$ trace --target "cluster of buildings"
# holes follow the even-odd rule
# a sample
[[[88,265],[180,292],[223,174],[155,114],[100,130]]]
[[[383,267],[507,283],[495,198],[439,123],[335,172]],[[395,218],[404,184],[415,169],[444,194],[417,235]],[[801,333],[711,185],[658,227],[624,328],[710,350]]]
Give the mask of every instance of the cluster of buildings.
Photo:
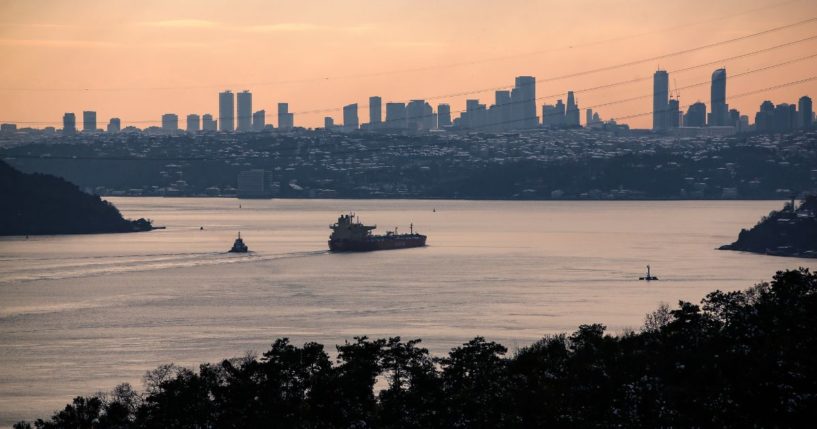
[[[671,131],[678,134],[730,134],[751,130],[748,115],[743,115],[736,109],[730,109],[727,103],[726,91],[727,75],[726,69],[721,68],[714,71],[711,78],[710,99],[710,109],[705,103],[698,101],[688,106],[686,113],[682,112],[678,94],[671,95],[669,88],[669,73],[660,69],[653,74],[653,130],[661,132]],[[797,106],[784,103],[776,106],[770,101],[764,101],[755,117],[754,131],[767,132],[783,132],[810,128],[814,122],[814,116],[811,97],[804,96],[799,99]]]
[[[621,126],[612,121],[603,121],[597,112],[585,108],[584,125],[581,120],[581,111],[573,91],[567,91],[566,102],[560,99],[554,104],[541,105],[541,117],[537,115],[536,81],[534,76],[517,76],[512,89],[495,91],[493,104],[487,105],[478,99],[467,99],[464,110],[455,113],[448,103],[440,103],[434,108],[427,100],[417,99],[407,102],[384,102],[380,96],[368,97],[368,122],[362,121],[357,102],[342,107],[342,123],[338,124],[331,115],[324,118],[324,130],[352,132],[357,130],[423,132],[440,130],[498,132],[544,128],[601,128],[617,131],[627,130],[628,126]],[[811,128],[815,121],[811,98],[804,96],[795,104],[782,103],[776,106],[770,101],[763,101],[751,127],[749,115],[743,115],[727,103],[727,70],[721,67],[712,73],[709,106],[701,101],[691,103],[683,113],[679,95],[670,92],[668,71],[658,70],[653,75],[652,131],[683,136],[708,135],[729,135],[746,131],[781,132]],[[183,129],[178,114],[170,113],[162,115],[160,127],[150,127],[145,130],[165,133],[190,132],[255,132],[274,129],[265,110],[253,111],[253,94],[247,90],[236,93],[226,90],[218,94],[218,117],[209,114],[188,114]],[[277,129],[290,130],[295,127],[294,113],[290,112],[288,103],[282,102],[277,104]],[[99,132],[95,111],[83,111],[82,116],[82,132]],[[70,112],[63,115],[63,133],[71,134],[78,132],[77,116]],[[123,131],[120,118],[111,118],[106,129],[112,133]],[[15,124],[2,124],[0,131],[16,131]]]

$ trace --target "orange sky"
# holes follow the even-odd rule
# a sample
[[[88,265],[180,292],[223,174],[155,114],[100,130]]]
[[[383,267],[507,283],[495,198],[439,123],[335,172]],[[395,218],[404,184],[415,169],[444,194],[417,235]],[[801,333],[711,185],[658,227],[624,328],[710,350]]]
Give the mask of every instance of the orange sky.
[[[100,129],[114,116],[141,128],[159,123],[162,113],[217,113],[217,93],[223,89],[253,91],[253,110],[266,109],[271,121],[278,101],[289,101],[297,126],[321,126],[327,114],[341,123],[341,105],[356,102],[365,106],[369,95],[380,95],[385,102],[446,95],[513,84],[515,75],[534,75],[540,80],[642,59],[733,38],[817,16],[815,0],[579,0],[431,1],[421,0],[271,1],[267,0],[17,1],[0,0],[0,121],[40,127],[61,124],[62,113],[96,109]],[[538,83],[537,97],[650,75],[658,67],[670,70],[671,88],[707,81],[715,65],[678,74],[671,71],[817,35],[817,20],[806,24],[735,43],[609,71]],[[727,81],[727,103],[752,117],[763,99],[792,103],[804,93],[817,98],[817,81],[733,100],[729,96],[817,75],[817,56]],[[817,38],[785,48],[723,63],[730,75],[817,54]],[[651,93],[651,80],[576,95],[581,108]],[[651,111],[650,98],[595,108],[606,119]],[[493,90],[478,94],[435,98],[431,103],[448,102],[454,111],[464,108],[465,98],[480,98],[482,102],[493,103]],[[709,105],[709,86],[681,90],[682,106],[700,99]],[[623,120],[634,127],[650,127],[650,116]],[[361,110],[361,122],[367,122],[368,114]],[[555,102],[556,96],[539,102]]]

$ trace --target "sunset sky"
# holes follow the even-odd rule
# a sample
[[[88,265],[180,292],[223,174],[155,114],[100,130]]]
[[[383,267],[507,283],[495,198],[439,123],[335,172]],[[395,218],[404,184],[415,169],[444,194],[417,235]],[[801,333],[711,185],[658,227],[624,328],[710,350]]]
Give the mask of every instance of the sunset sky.
[[[426,98],[434,105],[447,101],[455,112],[464,108],[465,98],[478,98],[484,103],[493,104],[493,89],[512,85],[516,75],[536,76],[538,105],[553,102],[569,89],[579,90],[624,80],[650,77],[656,68],[669,69],[671,89],[708,81],[712,71],[724,65],[728,71],[727,102],[752,118],[762,100],[795,103],[802,94],[817,97],[817,80],[769,92],[732,99],[736,95],[817,75],[817,38],[764,53],[731,60],[726,58],[817,35],[817,20],[742,41],[596,73],[548,80],[697,47],[817,17],[815,0],[581,0],[427,1],[421,0],[271,1],[267,0],[17,1],[0,1],[0,121],[35,127],[60,126],[63,112],[98,111],[98,127],[103,128],[110,117],[120,117],[124,125],[146,126],[158,124],[162,113],[210,113],[217,117],[217,92],[225,89],[253,91],[253,110],[266,109],[270,121],[277,127],[276,102],[287,101],[298,126],[319,127],[327,115],[342,123],[341,106],[355,102],[365,106],[370,95],[380,95],[384,102]],[[652,84],[650,79],[601,90],[576,93],[581,110],[594,106],[605,120],[650,112]],[[700,100],[709,104],[709,85],[680,89],[681,106]],[[650,127],[650,115],[621,120],[635,127]],[[734,75],[787,62],[792,63],[739,77]],[[711,62],[719,63],[683,72],[672,71]],[[643,95],[643,99],[607,105],[603,104]],[[368,112],[360,110],[361,122],[368,122]]]

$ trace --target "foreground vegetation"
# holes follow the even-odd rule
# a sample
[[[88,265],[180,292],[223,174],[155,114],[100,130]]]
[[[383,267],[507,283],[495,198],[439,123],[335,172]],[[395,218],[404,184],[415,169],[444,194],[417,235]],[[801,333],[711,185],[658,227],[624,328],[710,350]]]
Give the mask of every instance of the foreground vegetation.
[[[168,364],[146,374],[144,393],[137,393],[126,383],[105,394],[77,398],[49,419],[34,422],[37,428],[238,428],[242,427],[367,428],[544,427],[800,427],[816,420],[817,401],[817,275],[804,269],[776,273],[772,281],[741,292],[712,292],[698,305],[682,301],[674,310],[664,305],[648,316],[641,330],[617,336],[606,335],[604,325],[583,325],[571,335],[549,336],[508,356],[504,346],[478,337],[439,358],[431,357],[418,340],[358,338],[337,348],[337,362],[333,364],[322,345],[310,342],[298,348],[286,339],[277,340],[259,359],[251,356],[200,366],[197,371]],[[375,388],[378,379],[385,380],[379,390]],[[22,421],[17,428],[31,427]]]

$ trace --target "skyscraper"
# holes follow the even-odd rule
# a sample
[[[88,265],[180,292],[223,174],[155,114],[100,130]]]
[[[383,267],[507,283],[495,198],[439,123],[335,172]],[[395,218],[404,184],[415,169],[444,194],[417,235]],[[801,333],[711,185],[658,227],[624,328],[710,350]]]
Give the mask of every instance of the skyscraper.
[[[76,117],[74,113],[68,112],[63,115],[63,134],[72,134],[76,133]]]
[[[214,117],[210,114],[204,114],[202,117],[202,130],[205,131],[217,131],[217,121],[212,118]]]
[[[265,110],[260,110],[253,113],[252,118],[252,130],[257,131],[263,131],[266,125],[265,120],[266,114]]]
[[[357,103],[352,103],[354,104],[347,105],[343,107],[343,129],[349,131],[356,130],[359,128],[358,107]]]
[[[161,127],[163,131],[169,132],[173,132],[178,131],[178,116],[175,114],[169,113],[162,115],[161,121]]]
[[[334,119],[331,117],[328,116],[324,117],[324,129],[326,130],[330,130],[334,129]]]
[[[219,93],[219,130],[223,132],[231,132],[235,130],[234,118],[235,114],[235,105],[234,107],[235,100],[234,95],[231,91],[227,90],[226,91]]]
[[[707,109],[705,104],[701,102],[696,102],[689,106],[687,112],[684,116],[684,127],[702,127],[706,125],[706,113]]]
[[[83,111],[83,132],[94,132],[97,130],[96,111]]]
[[[382,121],[382,101],[381,97],[377,96],[373,96],[369,98],[369,123],[373,126],[379,125]]]
[[[654,74],[653,105],[653,130],[660,131],[668,128],[668,109],[669,105],[668,101],[669,97],[669,93],[668,72],[661,70],[657,70]]]
[[[110,133],[116,133],[120,131],[121,129],[121,122],[119,118],[111,118],[107,126],[107,132]]]
[[[278,103],[278,128],[281,130],[288,130],[294,128],[294,114],[288,111],[288,103]]]
[[[808,129],[812,127],[813,110],[812,99],[807,96],[802,96],[798,101],[798,115],[799,117],[798,122],[800,127]]]
[[[566,111],[565,120],[566,125],[570,127],[576,127],[580,126],[580,111],[577,103],[575,99],[573,91],[568,91]]]
[[[252,95],[249,91],[245,90],[237,94],[237,131],[242,132],[252,131]]]
[[[385,124],[387,128],[394,129],[402,129],[406,127],[406,105],[403,103],[386,103],[386,120]]]
[[[679,99],[675,98],[670,98],[669,100],[667,112],[667,121],[666,123],[668,128],[680,128],[680,104]]]
[[[726,70],[722,68],[713,72],[711,83],[711,114],[709,118],[709,126],[723,126],[728,125],[728,106],[726,103]]]
[[[438,117],[438,128],[445,128],[451,126],[451,110],[449,104],[439,104],[437,109]]]
[[[200,131],[201,127],[200,126],[200,119],[199,115],[195,114],[188,114],[186,118],[186,131],[192,133]]]
[[[538,125],[538,119],[536,109],[535,82],[535,78],[531,76],[519,76],[515,78],[515,86],[511,93],[511,101],[512,105],[510,118],[510,126],[505,126],[506,129],[525,129],[536,128]]]

